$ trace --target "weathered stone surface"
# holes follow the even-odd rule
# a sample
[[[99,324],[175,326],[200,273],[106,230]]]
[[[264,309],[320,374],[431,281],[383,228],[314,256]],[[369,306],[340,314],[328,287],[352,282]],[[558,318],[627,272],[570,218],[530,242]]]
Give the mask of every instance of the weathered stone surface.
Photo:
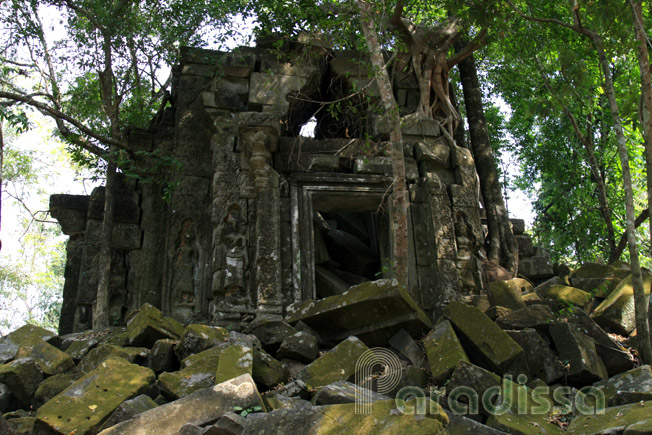
[[[148,353],[148,349],[140,347],[122,347],[110,344],[103,344],[89,351],[86,355],[80,362],[78,366],[79,370],[85,373],[87,373],[98,367],[102,362],[111,357],[118,357],[123,358],[132,363],[146,359]]]
[[[151,368],[156,373],[160,373],[166,371],[174,371],[178,366],[179,362],[174,351],[177,341],[170,339],[161,339],[156,341],[147,356],[147,367]]]
[[[290,104],[286,98],[287,94],[294,91],[299,91],[307,82],[306,78],[283,75],[271,75],[264,73],[252,73],[250,80],[249,102],[269,105],[276,105],[285,106]]]
[[[161,311],[149,304],[144,304],[138,311],[129,321],[127,325],[127,330],[130,344],[133,346],[143,346],[151,348],[157,340],[166,338],[179,339],[184,331],[183,325],[177,321],[169,317],[163,317]]]
[[[154,381],[156,375],[149,369],[132,364],[121,358],[112,358],[103,362],[100,367],[87,374],[46,403],[38,410],[37,415],[38,420],[37,424],[56,433],[66,434],[73,432],[80,435],[94,433],[122,402],[140,394]]]
[[[468,399],[463,391],[468,391],[469,388],[475,392],[481,400],[486,390],[493,387],[497,387],[501,385],[501,378],[496,374],[461,359],[456,367],[450,380],[446,386],[447,392],[449,399],[454,398],[466,402]],[[480,400],[480,407],[479,411],[485,415],[489,412],[483,408]],[[458,393],[461,397],[456,397]]]
[[[274,319],[260,318],[262,319],[257,319],[250,324],[246,330],[246,332],[252,334],[258,338],[266,350],[271,351],[276,351],[285,338],[296,333],[296,329],[289,325],[283,321]]]
[[[298,378],[305,382],[311,388],[317,388],[341,380],[346,380],[355,374],[356,363],[363,353],[370,349],[359,339],[352,336],[343,341],[332,349],[307,366],[299,373]]]
[[[24,341],[35,337],[39,338],[44,341],[48,342],[58,336],[56,334],[42,327],[30,324],[27,324],[19,328],[6,335],[4,338],[5,339],[14,344],[20,346]]]
[[[463,416],[450,413],[449,416],[449,423],[446,427],[446,432],[450,435],[501,435],[507,433],[490,427]]]
[[[402,328],[415,337],[431,329],[431,322],[403,287],[395,280],[384,279],[353,286],[348,292],[316,301],[305,301],[288,306],[286,320],[291,324],[300,320],[316,330],[326,342],[335,343],[351,335],[355,335],[366,344],[370,346],[386,345],[391,337]]]
[[[22,340],[16,356],[17,359],[24,358],[32,358],[40,368],[44,375],[52,375],[65,372],[75,365],[71,356],[42,340],[42,338],[34,335]]]
[[[496,373],[505,373],[511,364],[523,356],[523,350],[514,340],[483,313],[475,307],[470,307],[458,302],[451,302],[444,310],[445,317],[450,320],[466,349],[471,361]]]
[[[528,369],[528,375],[530,379],[535,377],[542,380],[548,385],[559,379],[565,374],[560,361],[543,338],[534,329],[526,328],[519,331],[506,331],[524,350]]]
[[[448,421],[448,417],[441,409],[438,414],[430,414],[423,417],[411,415],[404,415],[397,411],[394,400],[373,402],[370,414],[355,413],[355,404],[343,404],[314,407],[310,409],[289,409],[273,411],[246,422],[246,433],[255,433],[259,435],[285,433],[297,433],[313,435],[332,434],[383,434],[387,433],[434,434],[444,433],[444,426]]]
[[[404,330],[402,329],[394,335],[389,341],[390,346],[397,351],[402,356],[412,363],[413,366],[425,368],[429,366],[424,352],[417,344],[411,336]]]
[[[104,435],[175,435],[182,426],[188,423],[200,426],[213,422],[235,407],[245,409],[255,406],[263,406],[262,400],[250,375],[243,375],[212,387],[203,389],[173,402],[152,409],[137,415],[131,419],[105,430],[100,433]]]
[[[319,349],[317,339],[312,335],[306,332],[299,332],[284,339],[277,353],[277,358],[281,359],[285,358],[292,359],[307,363],[314,361],[319,355]]]
[[[34,433],[34,427],[36,419],[35,417],[21,417],[8,420],[8,424],[16,435],[30,435]]]
[[[0,415],[1,415],[7,412],[12,411],[16,409],[16,399],[8,386],[4,383],[0,383]]]
[[[591,316],[599,325],[612,331],[624,335],[628,335],[635,329],[635,311],[632,278],[630,274],[621,281],[619,285],[614,289],[604,301],[597,306]],[[650,293],[650,289],[652,285],[652,275],[644,275],[644,287],[646,298]]]
[[[0,414],[0,433],[2,433],[6,435],[16,435],[15,431],[11,427],[3,416],[4,415]]]
[[[228,412],[218,419],[218,421],[213,425],[207,428],[203,433],[203,435],[241,435],[244,431],[245,421],[243,417],[234,412]]]
[[[229,331],[223,328],[206,325],[194,324],[186,326],[175,350],[180,361],[191,355],[198,353],[215,346],[228,340],[229,335]]]
[[[270,355],[261,349],[254,348],[253,355],[253,361],[252,378],[258,383],[270,388],[275,386],[282,382],[286,382],[290,374],[288,368],[286,365],[270,356]]]
[[[539,330],[546,330],[549,324],[554,321],[556,317],[550,308],[544,305],[532,305],[512,312],[496,319],[496,323],[503,329],[516,329],[533,328]]]
[[[448,320],[443,320],[437,324],[431,332],[424,338],[423,343],[426,353],[432,376],[437,383],[441,384],[450,377],[459,361],[463,361],[470,362],[451,324]]]
[[[606,400],[606,406],[617,406],[632,403],[637,403],[648,400],[652,400],[652,367],[645,365],[620,374],[603,381],[595,383],[594,386],[603,392]]]
[[[0,340],[0,365],[10,361],[15,358],[15,356],[18,350],[18,345],[15,344],[8,340],[4,336]]]
[[[582,290],[573,287],[562,285],[553,285],[543,289],[539,292],[540,297],[552,299],[556,301],[563,306],[568,306],[585,307],[591,302],[592,296],[588,293]]]
[[[506,316],[512,312],[513,311],[512,309],[500,306],[492,306],[485,311],[484,312],[491,320],[496,321],[496,319],[501,317]]]
[[[215,383],[218,384],[240,376],[246,374],[251,376],[253,367],[253,349],[249,347],[238,345],[232,345],[227,347],[226,347],[220,356],[215,376]]]
[[[363,394],[373,402],[392,399],[389,397],[371,390],[367,390],[357,385],[347,381],[338,381],[320,388],[313,398],[313,403],[316,405],[326,405],[350,403],[355,403],[356,399],[361,400]]]
[[[64,351],[71,356],[73,360],[78,362],[93,348],[98,344],[98,340],[91,338],[85,339],[72,341],[69,346]]]
[[[515,278],[505,281],[495,281],[488,284],[487,293],[491,305],[507,307],[513,310],[517,310],[525,307],[522,294],[532,290],[531,284],[526,280],[519,278]]]
[[[524,414],[507,413],[500,415],[490,415],[487,421],[488,426],[504,431],[511,434],[520,435],[555,434],[562,434],[566,433],[560,427],[555,424],[550,422],[547,415],[533,414]]]
[[[590,434],[631,433],[636,433],[636,426],[640,427],[641,423],[650,420],[650,408],[652,408],[652,401],[646,401],[644,402],[614,407],[606,408],[602,414],[579,415],[568,427],[566,433],[570,435]],[[649,431],[639,432],[640,433],[650,433]],[[650,429],[649,422],[646,427]]]
[[[35,403],[39,406],[50,400],[52,398],[68,387],[82,376],[82,373],[71,373],[69,374],[56,374],[45,379],[39,386],[35,392],[34,397]]]
[[[32,396],[43,379],[43,375],[38,365],[33,359],[27,358],[13,360],[9,363],[0,366],[0,382],[8,386],[16,398],[19,406],[24,407],[29,405]]]
[[[158,406],[158,404],[148,396],[144,394],[135,397],[120,404],[98,430],[101,431],[127,420],[141,413],[154,408]]]
[[[629,370],[633,368],[633,362],[629,356],[629,352],[621,345],[615,341],[592,319],[583,311],[578,309],[573,311],[567,317],[570,323],[574,324],[583,334],[591,338],[595,341],[598,354],[605,365],[610,376]]]
[[[429,373],[425,369],[416,367],[409,365],[400,370],[400,378],[398,383],[393,390],[384,393],[391,397],[396,397],[400,390],[404,388],[404,387],[419,388],[425,391],[430,383]]]
[[[277,394],[272,394],[263,398],[267,407],[268,411],[280,409],[297,409],[295,408],[308,409],[314,405],[310,401],[302,399],[299,397],[288,397],[283,395]]]
[[[607,297],[620,282],[630,274],[630,271],[612,266],[588,262],[584,262],[581,267],[570,274],[569,279],[573,286],[593,294],[597,297]]]
[[[562,362],[567,361],[570,366],[568,377],[570,381],[587,384],[601,380],[607,379],[608,376],[606,368],[597,353],[595,347],[595,342],[581,333],[578,328],[571,324],[565,323],[556,323],[549,326],[549,332],[553,340],[559,356]]]
[[[163,395],[172,399],[177,399],[188,395],[198,390],[209,387],[214,384],[214,376],[222,354],[227,346],[218,346],[194,355],[188,358],[182,362],[182,370],[175,372],[163,372],[158,376],[157,384]]]

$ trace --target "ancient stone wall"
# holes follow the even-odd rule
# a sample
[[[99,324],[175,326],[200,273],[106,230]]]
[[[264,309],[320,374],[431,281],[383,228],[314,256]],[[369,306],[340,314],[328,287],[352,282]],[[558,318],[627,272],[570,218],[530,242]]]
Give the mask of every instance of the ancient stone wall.
[[[298,43],[284,49],[244,48],[228,53],[197,49],[183,49],[181,63],[175,68],[170,106],[160,115],[149,131],[133,133],[129,141],[139,177],[123,179],[116,218],[111,289],[111,320],[116,324],[125,323],[125,313],[147,301],[183,322],[205,320],[238,328],[260,316],[279,317],[290,303],[342,293],[353,284],[390,276],[392,263],[391,198],[392,177],[386,120],[378,110],[379,96],[364,55],[356,52],[336,53],[318,44]],[[403,117],[404,152],[409,193],[409,291],[429,315],[436,316],[446,303],[468,293],[479,293],[483,287],[477,253],[483,243],[476,172],[471,152],[444,136],[437,121],[412,118],[419,87],[411,77],[394,77],[397,98]],[[101,226],[103,189],[98,187],[89,197],[52,195],[51,210],[69,236],[61,333],[90,327],[97,276],[95,267]],[[312,119],[315,137],[299,137],[299,132]],[[160,164],[163,156],[177,165]]]

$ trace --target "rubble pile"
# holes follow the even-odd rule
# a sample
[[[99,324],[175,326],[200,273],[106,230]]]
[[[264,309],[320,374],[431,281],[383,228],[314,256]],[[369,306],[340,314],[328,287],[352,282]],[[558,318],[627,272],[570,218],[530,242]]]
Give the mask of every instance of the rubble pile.
[[[486,293],[451,302],[433,323],[404,288],[392,279],[364,282],[344,292],[315,301],[305,300],[289,306],[285,317],[258,318],[243,329],[197,324],[183,325],[147,303],[128,316],[127,326],[60,335],[28,324],[0,339],[0,432],[10,434],[191,434],[372,433],[529,434],[652,433],[652,367],[638,365],[634,351],[625,346],[634,328],[631,277],[626,269],[587,263],[567,276],[555,277],[535,287],[527,280],[518,278],[490,283]],[[645,277],[646,290],[649,294],[652,277]]]

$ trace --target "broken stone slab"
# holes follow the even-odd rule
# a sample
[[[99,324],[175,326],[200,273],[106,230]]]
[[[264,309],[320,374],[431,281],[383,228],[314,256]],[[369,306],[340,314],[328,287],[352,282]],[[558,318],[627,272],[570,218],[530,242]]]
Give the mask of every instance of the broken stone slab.
[[[238,345],[231,345],[226,347],[220,356],[215,375],[215,383],[221,383],[245,374],[251,376],[253,365],[253,350],[249,347]]]
[[[29,416],[31,417],[25,417],[13,418],[7,421],[12,430],[16,435],[30,435],[34,433],[34,427],[36,419],[37,418]]]
[[[468,398],[466,394],[470,388],[476,394],[479,399],[479,404],[482,405],[482,398],[486,391],[493,387],[500,387],[501,383],[501,378],[496,374],[463,360],[460,360],[454,371],[452,376],[446,387],[447,394],[449,398],[449,401],[455,399],[463,401],[467,403]],[[489,414],[481,405],[479,411],[484,414]]]
[[[99,431],[109,428],[124,421],[128,420],[141,413],[157,407],[158,405],[154,400],[145,394],[140,395],[135,397],[122,403],[109,417],[102,425],[99,429]]]
[[[426,368],[428,367],[426,356],[423,351],[409,334],[404,330],[402,329],[394,335],[389,341],[390,346],[398,352],[415,366],[417,367]]]
[[[103,431],[100,435],[175,435],[183,425],[189,423],[201,426],[217,421],[223,415],[237,407],[244,409],[256,406],[265,408],[252,377],[246,374],[214,386],[197,391],[192,394],[172,402],[157,407],[137,415],[131,419]]]
[[[318,406],[308,409],[282,409],[258,416],[253,420],[246,419],[245,433],[254,433],[259,435],[272,434],[324,434],[337,433],[346,434],[353,433],[362,435],[391,433],[400,434],[433,434],[444,433],[444,426],[448,421],[447,415],[439,407],[439,413],[429,414],[424,416],[406,415],[397,410],[394,399],[375,402],[371,405],[369,414],[356,413],[356,403]]]
[[[96,368],[105,360],[111,357],[118,357],[123,358],[132,363],[143,361],[146,359],[148,352],[148,348],[138,347],[122,347],[110,344],[104,344],[95,348],[88,352],[78,365],[78,367],[81,372],[88,373]]]
[[[287,323],[281,320],[264,318],[258,318],[250,323],[245,332],[249,334],[252,334],[259,339],[264,349],[269,352],[275,352],[278,348],[285,338],[296,333],[296,329],[291,326]]]
[[[303,381],[310,388],[317,388],[342,380],[347,380],[355,374],[356,366],[359,359],[369,348],[360,340],[357,337],[351,336],[307,366],[298,374],[297,378]]]
[[[287,366],[281,362],[275,359],[263,350],[254,347],[253,354],[253,361],[252,376],[256,383],[261,384],[266,387],[271,388],[276,386],[282,382],[286,382],[290,375],[290,373]]]
[[[209,387],[214,384],[215,371],[218,366],[221,356],[226,348],[225,346],[222,346],[213,348],[192,356],[185,360],[186,366],[179,371],[175,372],[163,372],[158,376],[157,384],[163,396],[174,400],[189,395],[198,390]]]
[[[404,329],[412,336],[419,336],[431,329],[432,325],[429,319],[403,287],[394,279],[383,279],[376,281],[363,283],[353,287],[344,294],[329,297],[316,301],[308,300],[290,305],[287,310],[286,321],[292,324],[301,321],[317,331],[326,343],[335,344],[353,334],[369,346],[384,346],[399,330]]]
[[[4,336],[0,340],[0,364],[6,363],[14,359],[16,354],[18,350],[18,345],[15,344],[8,340]]]
[[[147,362],[146,366],[152,369],[155,373],[168,372],[174,371],[178,368],[179,362],[173,348],[177,345],[177,340],[167,339],[161,339],[156,341],[147,356]]]
[[[284,339],[277,353],[277,358],[281,359],[285,358],[292,359],[306,363],[310,363],[319,357],[319,348],[317,340],[314,336],[306,332],[299,332]]]
[[[243,417],[234,412],[228,412],[219,418],[217,422],[203,431],[202,435],[241,435],[244,431],[245,421]]]
[[[620,374],[603,381],[595,383],[594,387],[598,388],[604,395],[607,407],[616,406],[652,400],[652,367],[645,365]]]
[[[529,377],[533,377],[543,380],[546,384],[550,384],[564,376],[565,372],[562,367],[561,361],[546,342],[536,330],[529,328],[506,332],[524,349]]]
[[[8,386],[4,383],[0,383],[0,415],[4,414],[4,413],[12,411],[16,409],[16,399]]]
[[[516,330],[527,328],[533,328],[537,330],[545,331],[551,323],[557,319],[557,318],[549,307],[545,305],[538,304],[536,305],[531,305],[521,309],[513,311],[506,315],[500,317],[496,319],[496,324],[502,328]]]
[[[577,288],[564,285],[552,285],[541,290],[539,294],[540,298],[546,298],[554,300],[562,306],[579,307],[584,308],[591,304],[592,298],[591,294]]]
[[[65,352],[70,355],[74,362],[78,362],[83,359],[86,354],[100,342],[94,338],[85,338],[87,339],[74,340],[66,347]]]
[[[636,328],[635,315],[635,308],[632,279],[631,274],[624,278],[620,283],[603,302],[598,305],[591,316],[600,326],[622,335],[628,335]],[[652,283],[652,275],[643,275],[645,296],[649,296]]]
[[[419,388],[425,391],[428,386],[429,380],[428,372],[425,369],[416,367],[409,365],[400,369],[400,380],[394,389],[385,393],[390,397],[396,397],[397,395],[403,387]]]
[[[605,365],[610,376],[627,371],[633,368],[633,363],[627,350],[613,339],[587,314],[581,310],[574,310],[568,316],[568,321],[578,327],[582,333],[592,338],[595,342],[598,354]]]
[[[314,405],[309,401],[305,400],[298,397],[287,397],[282,395],[274,394],[264,398],[265,403],[268,410],[287,409],[295,409],[299,408],[304,409],[309,409]]]
[[[49,342],[58,338],[57,334],[42,327],[30,324],[27,324],[6,335],[4,338],[14,344],[20,346],[25,340],[36,337],[44,341]]]
[[[526,280],[519,278],[513,278],[509,280],[490,282],[487,288],[487,295],[492,306],[501,306],[509,308],[513,310],[517,310],[526,307],[521,294],[529,292],[532,290],[532,285]]]
[[[560,427],[550,421],[548,414],[520,414],[508,412],[500,415],[490,415],[487,420],[487,425],[497,429],[511,434],[520,435],[532,435],[563,434],[568,433],[563,431]],[[581,432],[584,433],[593,433],[591,432]]]
[[[203,351],[223,343],[229,339],[229,331],[221,327],[197,324],[191,324],[185,328],[180,338],[176,347],[175,351],[180,361],[189,356]]]
[[[273,105],[288,106],[289,103],[286,97],[290,92],[299,91],[309,81],[304,77],[297,77],[289,75],[275,75],[253,72],[250,77],[249,102],[267,105]]]
[[[282,395],[288,397],[298,397],[304,400],[310,400],[312,396],[311,392],[307,385],[302,381],[297,379],[282,385],[277,388],[270,393],[272,395]]]
[[[114,357],[105,361],[96,369],[87,374],[40,407],[37,412],[37,427],[56,433],[67,434],[74,431],[75,435],[82,435],[96,433],[99,427],[115,410],[121,403],[143,393],[155,379],[154,373],[149,369],[127,362],[124,358]]]
[[[316,405],[327,405],[349,403],[354,403],[364,397],[372,402],[392,399],[389,397],[371,390],[366,389],[348,381],[340,381],[321,387],[311,401]]]
[[[326,268],[318,265],[315,265],[315,287],[319,295],[324,297],[343,294],[350,289],[350,285],[333,272]]]
[[[459,361],[464,361],[469,362],[469,359],[453,328],[451,323],[447,320],[441,320],[434,328],[424,339],[423,342],[425,349],[432,376],[437,384],[441,384],[449,378],[452,374]]]
[[[650,409],[652,409],[652,400],[638,403],[606,408],[602,414],[589,414],[579,415],[568,427],[566,433],[570,435],[589,434],[614,434],[618,433],[627,434],[641,434],[650,433],[652,426],[649,421],[650,419]],[[638,432],[638,428],[642,426],[647,429],[642,432]]]
[[[0,433],[2,433],[6,435],[16,435],[16,433],[3,416],[4,415],[0,414]]]
[[[501,317],[506,316],[512,312],[513,310],[509,308],[500,306],[491,306],[491,307],[487,309],[487,310],[483,312],[493,321]]]
[[[471,361],[495,373],[502,374],[506,372],[512,364],[523,358],[523,349],[504,331],[477,308],[468,306],[459,302],[453,301],[444,309],[444,315],[454,327]]]
[[[569,276],[570,283],[575,287],[593,294],[597,297],[607,297],[610,292],[625,278],[632,272],[609,265],[605,265],[597,263],[584,262],[581,267],[573,271]]]
[[[32,335],[22,340],[16,355],[16,359],[25,358],[32,358],[37,364],[45,376],[47,376],[65,372],[75,365],[71,356],[44,341],[40,336]]]
[[[446,433],[452,435],[502,435],[507,433],[490,427],[466,417],[453,413],[449,413],[449,423],[446,427]]]
[[[608,374],[605,366],[597,353],[594,340],[586,336],[574,325],[566,323],[555,323],[550,325],[549,329],[549,333],[553,340],[559,357],[562,362],[570,365],[568,376],[569,381],[584,384],[588,384],[608,378]]]
[[[6,384],[16,398],[19,407],[28,407],[31,401],[32,396],[35,392],[43,379],[43,374],[36,361],[30,358],[16,359],[6,364],[0,365],[0,383]]]
[[[127,324],[127,330],[129,341],[132,346],[143,346],[150,349],[157,340],[167,338],[178,340],[184,331],[183,325],[170,317],[164,317],[159,309],[149,304],[145,304],[139,308],[136,314],[131,317]]]
[[[84,374],[80,373],[63,373],[48,377],[38,387],[34,394],[34,402],[39,406],[45,403],[78,380]]]

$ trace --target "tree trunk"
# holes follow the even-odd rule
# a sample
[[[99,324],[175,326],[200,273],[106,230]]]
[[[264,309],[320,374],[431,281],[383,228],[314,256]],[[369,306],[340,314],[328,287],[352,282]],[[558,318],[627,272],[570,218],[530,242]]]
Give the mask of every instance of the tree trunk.
[[[390,134],[392,167],[394,176],[392,197],[393,215],[392,229],[394,238],[393,255],[393,263],[394,277],[407,288],[408,282],[407,272],[408,268],[408,244],[406,180],[400,117],[398,108],[382,54],[372,15],[370,2],[362,0],[356,0],[360,10],[362,30],[365,37],[372,64],[376,72],[376,78],[379,88],[382,102],[386,115],[391,117],[393,128]]]
[[[1,118],[0,120],[0,235],[3,233],[1,232],[2,226],[2,188],[3,178],[4,172],[3,174],[4,160],[4,148],[3,127],[3,123]],[[2,242],[0,238],[0,251],[2,248]]]
[[[518,270],[518,245],[510,226],[509,219],[499,181],[497,169],[494,160],[482,104],[482,93],[477,75],[474,59],[472,54],[458,64],[463,88],[464,98],[470,133],[470,137],[475,163],[479,178],[484,207],[486,214],[488,229],[489,249],[487,255],[489,260],[498,262],[515,276]],[[464,42],[458,41],[455,46],[458,51],[465,46]]]
[[[652,210],[652,77],[649,60],[647,35],[643,24],[642,3],[640,0],[636,1],[630,0],[632,6],[634,18],[634,26],[638,43],[638,59],[641,78],[642,94],[642,102],[641,115],[643,129],[644,145],[646,160],[647,188],[647,194],[648,210]],[[652,291],[648,300],[648,325],[652,318]],[[652,225],[649,225],[649,232],[650,248],[652,251]]]
[[[634,291],[636,320],[638,343],[644,363],[652,363],[652,344],[650,340],[650,332],[647,314],[648,302],[645,297],[642,275],[639,260],[635,232],[635,212],[633,198],[633,192],[627,145],[623,130],[611,74],[611,67],[603,48],[600,36],[594,32],[586,30],[584,34],[590,37],[597,52],[604,75],[605,89],[608,99],[618,143],[619,156],[621,161],[625,194],[626,216],[626,229],[627,233]]]

